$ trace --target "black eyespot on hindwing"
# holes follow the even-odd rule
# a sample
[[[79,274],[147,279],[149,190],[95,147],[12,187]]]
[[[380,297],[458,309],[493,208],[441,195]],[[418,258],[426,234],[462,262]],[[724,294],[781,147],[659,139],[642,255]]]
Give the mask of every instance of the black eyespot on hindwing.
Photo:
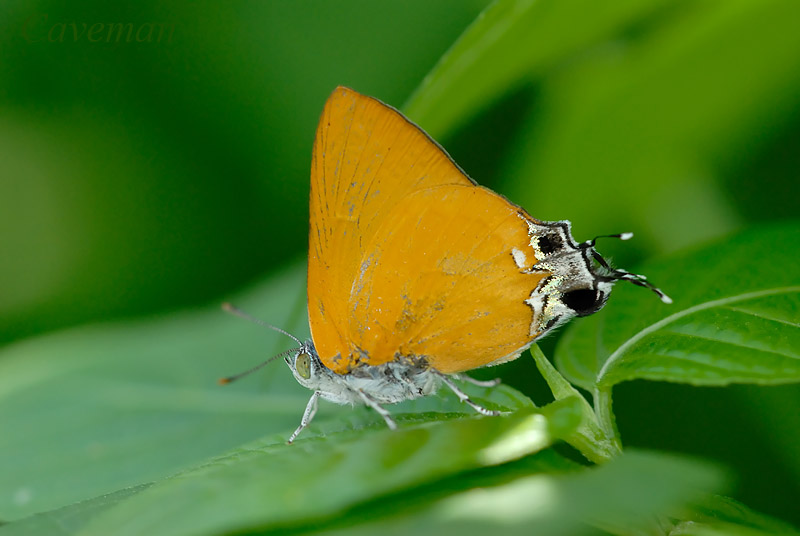
[[[557,250],[563,247],[561,237],[556,234],[550,235],[542,235],[537,237],[537,241],[539,249],[542,253],[546,255],[552,253]]]

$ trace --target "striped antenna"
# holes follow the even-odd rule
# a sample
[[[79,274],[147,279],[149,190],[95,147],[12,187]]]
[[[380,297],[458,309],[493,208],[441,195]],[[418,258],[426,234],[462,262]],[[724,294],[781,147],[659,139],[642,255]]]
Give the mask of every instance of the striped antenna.
[[[612,281],[621,280],[625,280],[642,287],[647,288],[657,294],[663,303],[668,304],[673,303],[672,299],[657,287],[650,283],[644,275],[636,274],[620,269],[612,268],[608,263],[594,248],[597,239],[602,238],[618,238],[621,240],[628,240],[633,237],[633,233],[629,232],[623,233],[597,236],[578,245],[582,249],[591,249],[591,253],[594,259],[604,268],[609,272],[607,280]]]
[[[278,354],[255,366],[250,369],[232,376],[221,378],[217,381],[221,385],[226,385],[243,377],[255,372],[274,360],[302,350],[304,346],[303,342],[291,334],[282,329],[267,323],[248,314],[228,302],[222,304],[222,310],[249,321],[257,325],[271,329],[290,338],[300,345],[298,348],[293,348]]]
[[[284,330],[273,325],[269,324],[246,313],[236,307],[228,302],[222,303],[222,309],[227,312],[234,315],[247,320],[255,324],[271,329],[284,335],[292,339],[300,345],[304,345],[299,339]]]
[[[232,376],[221,378],[217,381],[221,385],[226,385],[243,377],[255,372],[274,360],[291,354],[302,349],[303,348],[293,348],[271,357],[265,361],[257,365],[250,369]]]

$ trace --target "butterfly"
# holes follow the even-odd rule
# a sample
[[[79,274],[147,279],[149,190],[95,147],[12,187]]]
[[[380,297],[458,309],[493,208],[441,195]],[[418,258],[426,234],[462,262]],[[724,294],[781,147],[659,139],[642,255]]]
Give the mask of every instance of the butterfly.
[[[539,221],[502,196],[475,183],[432,138],[393,107],[348,88],[338,86],[327,100],[319,122],[312,153],[307,291],[311,340],[303,342],[283,330],[270,326],[297,341],[298,347],[273,357],[283,357],[297,381],[312,392],[300,424],[288,440],[290,444],[313,419],[320,398],[339,404],[364,404],[379,413],[392,430],[397,425],[385,405],[429,395],[444,385],[482,415],[499,414],[478,404],[459,388],[454,378],[489,386],[496,383],[472,380],[463,372],[513,360],[540,338],[575,316],[587,316],[603,308],[615,282],[622,279],[652,289],[668,304],[669,298],[642,276],[611,267],[595,249],[595,239],[579,243],[573,240],[570,221]],[[221,380],[224,384],[263,366],[266,362],[244,373]],[[625,233],[611,236],[626,239],[633,235]],[[246,316],[230,305],[227,310]]]

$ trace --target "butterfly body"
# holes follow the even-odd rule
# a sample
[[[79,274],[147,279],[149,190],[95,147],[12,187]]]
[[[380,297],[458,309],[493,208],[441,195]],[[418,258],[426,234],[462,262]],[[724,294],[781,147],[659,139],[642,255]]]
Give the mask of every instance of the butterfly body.
[[[295,378],[301,385],[313,391],[300,424],[287,442],[292,443],[303,429],[310,423],[316,412],[319,397],[341,405],[365,404],[380,414],[391,430],[398,427],[391,415],[381,404],[391,404],[433,394],[445,383],[463,401],[484,415],[500,415],[499,411],[489,410],[475,403],[445,374],[432,367],[422,358],[399,358],[377,365],[361,364],[345,374],[340,374],[330,369],[320,360],[312,341],[306,341],[299,349],[284,358]],[[454,376],[482,386],[495,386],[497,381],[481,382],[468,377]]]
[[[334,403],[345,405],[363,404],[365,395],[380,404],[391,404],[432,394],[438,390],[442,383],[440,376],[424,363],[407,360],[397,360],[378,365],[362,365],[345,374],[338,374],[327,367],[320,361],[311,341],[307,341],[301,351],[285,359],[297,381],[305,387],[319,393],[319,397]],[[307,360],[308,365],[302,364],[298,370],[297,359]]]

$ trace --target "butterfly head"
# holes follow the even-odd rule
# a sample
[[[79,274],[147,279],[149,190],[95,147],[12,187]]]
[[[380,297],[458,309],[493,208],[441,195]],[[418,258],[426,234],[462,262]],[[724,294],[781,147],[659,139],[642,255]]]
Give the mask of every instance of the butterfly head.
[[[298,348],[294,350],[289,354],[284,356],[284,360],[295,378],[302,385],[310,389],[315,389],[318,385],[318,378],[321,371],[326,368],[321,364],[311,341],[306,341]]]
[[[336,373],[322,363],[312,341],[308,340],[299,347],[292,350],[283,355],[284,360],[295,379],[299,384],[308,389],[317,392],[325,399],[339,403],[351,403],[358,402],[358,395],[347,385],[350,378],[346,375]]]

